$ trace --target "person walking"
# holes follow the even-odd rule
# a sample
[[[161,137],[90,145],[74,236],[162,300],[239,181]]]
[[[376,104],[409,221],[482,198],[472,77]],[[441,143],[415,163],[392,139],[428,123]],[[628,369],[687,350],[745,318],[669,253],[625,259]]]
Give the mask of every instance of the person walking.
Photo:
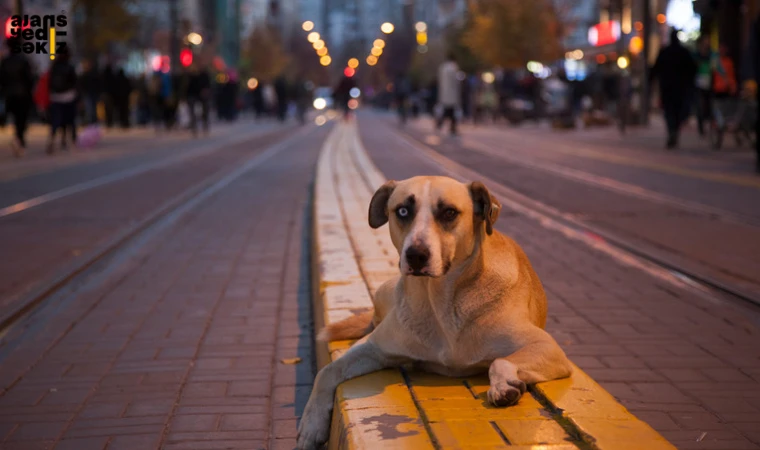
[[[23,156],[26,148],[25,138],[30,107],[32,102],[32,93],[34,85],[31,65],[23,54],[10,51],[0,62],[0,91],[5,102],[6,113],[13,114],[14,120],[15,136],[11,145],[11,150],[14,156],[19,157]],[[18,44],[17,38],[10,38],[5,41],[9,51]]]
[[[453,136],[457,134],[457,111],[461,98],[461,83],[457,76],[459,68],[455,61],[454,55],[450,52],[447,56],[447,60],[441,64],[438,70],[438,102],[442,110],[437,119],[436,127],[440,130],[447,118],[450,122],[450,132]]]
[[[288,95],[287,82],[284,75],[279,75],[274,82],[274,88],[277,99],[276,102],[276,115],[279,122],[284,122],[286,118],[288,106]]]
[[[670,35],[670,43],[661,50],[650,73],[650,79],[657,79],[662,106],[667,126],[668,137],[666,145],[670,150],[678,145],[679,131],[681,126],[688,116],[691,96],[697,69],[697,65],[691,54],[681,43],[677,36],[678,30],[673,29]]]
[[[131,124],[131,118],[130,97],[132,90],[132,84],[126,75],[124,70],[120,69],[117,74],[115,82],[116,84],[114,95],[115,104],[119,119],[119,123],[122,129],[128,129]]]
[[[115,102],[117,87],[116,76],[112,64],[109,62],[104,68],[102,76],[102,96],[104,105],[105,115],[106,127],[110,129],[114,125],[116,112]]]
[[[717,56],[711,47],[709,35],[703,35],[698,39],[697,46],[697,51],[695,57],[697,64],[697,70],[695,82],[696,88],[697,113],[698,129],[700,136],[704,136],[705,132],[705,123],[709,123],[712,119],[713,76],[717,69],[718,60]]]
[[[88,125],[94,124],[98,122],[97,113],[97,106],[102,94],[102,81],[101,77],[98,73],[97,68],[88,60],[84,60],[82,64],[83,70],[79,79],[81,88],[80,89],[83,98],[85,113],[85,123]]]
[[[349,103],[351,99],[350,94],[351,89],[355,87],[355,83],[352,77],[346,76],[344,75],[338,85],[334,90],[333,94],[336,104],[340,106],[344,113],[343,117],[344,121],[349,121],[351,117],[350,114],[350,108]]]
[[[395,99],[400,122],[401,125],[405,125],[408,117],[407,109],[411,88],[409,81],[403,72],[399,71],[394,82],[394,87]]]
[[[67,131],[71,130],[72,142],[76,143],[77,134],[76,125],[77,101],[78,97],[77,88],[77,76],[76,71],[70,60],[70,55],[68,51],[59,52],[51,65],[49,77],[50,105],[49,115],[51,128],[49,141],[47,147],[47,153],[52,154],[55,150],[54,140],[58,130],[61,129],[61,150],[68,150],[67,137]]]
[[[209,132],[209,100],[211,85],[210,78],[208,72],[205,68],[200,68],[197,64],[193,64],[190,69],[190,73],[189,78],[186,97],[190,116],[190,125],[193,136],[197,138],[198,126],[198,110],[200,108],[203,131],[207,136]]]
[[[760,175],[760,89],[757,88],[760,83],[760,12],[752,22],[745,56],[742,63],[743,86],[743,95],[749,96],[755,96],[755,140],[756,162],[756,172]]]

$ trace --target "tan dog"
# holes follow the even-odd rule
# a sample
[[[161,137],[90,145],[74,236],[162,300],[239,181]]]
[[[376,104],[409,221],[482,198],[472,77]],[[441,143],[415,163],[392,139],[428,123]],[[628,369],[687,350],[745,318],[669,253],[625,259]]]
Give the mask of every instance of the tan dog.
[[[302,449],[319,448],[328,438],[335,390],[341,382],[381,369],[415,363],[422,369],[449,376],[467,376],[488,371],[490,382],[488,401],[497,406],[515,405],[529,384],[570,376],[571,368],[565,354],[551,336],[543,330],[546,320],[546,297],[540,281],[523,251],[513,240],[492,229],[502,206],[480,182],[465,184],[446,177],[416,177],[400,182],[389,181],[374,194],[369,209],[369,225],[375,229],[389,222],[391,238],[400,256],[400,276],[381,285],[374,299],[374,313],[362,314],[328,326],[319,335],[326,340],[362,338],[340,358],[324,367],[318,374],[298,430],[298,447]]]

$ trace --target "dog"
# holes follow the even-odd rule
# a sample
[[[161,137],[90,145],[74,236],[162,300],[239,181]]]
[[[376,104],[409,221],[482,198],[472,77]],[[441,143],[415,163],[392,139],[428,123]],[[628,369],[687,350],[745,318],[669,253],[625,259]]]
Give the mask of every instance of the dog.
[[[298,429],[298,449],[320,448],[328,440],[335,390],[344,381],[385,368],[412,365],[422,370],[453,377],[470,376],[488,371],[489,379],[488,401],[495,406],[515,405],[526,390],[527,385],[571,376],[571,366],[565,354],[553,338],[544,330],[547,308],[545,292],[527,257],[516,242],[493,229],[502,205],[481,182],[462,183],[448,177],[415,177],[402,181],[388,181],[374,193],[369,206],[369,225],[376,229],[388,223],[392,241],[399,254],[399,275],[380,286],[373,300],[374,310],[327,326],[318,335],[319,340],[359,339],[345,354],[319,371]]]

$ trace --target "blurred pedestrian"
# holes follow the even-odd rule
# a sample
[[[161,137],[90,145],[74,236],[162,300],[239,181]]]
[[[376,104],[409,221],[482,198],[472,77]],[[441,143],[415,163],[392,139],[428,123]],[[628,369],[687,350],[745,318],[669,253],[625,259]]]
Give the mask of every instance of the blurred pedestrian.
[[[144,126],[150,123],[151,119],[149,83],[146,77],[143,73],[138,79],[136,84],[137,100],[136,122],[138,126]]]
[[[346,76],[344,75],[338,85],[333,92],[333,96],[336,103],[343,111],[343,119],[346,121],[350,120],[350,106],[349,104],[351,99],[350,94],[351,89],[355,87],[355,83],[352,77]]]
[[[32,69],[30,63],[22,53],[11,52],[0,61],[0,91],[5,102],[6,113],[13,114],[14,120],[15,136],[11,145],[11,149],[14,156],[19,157],[23,156],[26,148],[25,136],[30,107],[32,103],[32,91],[34,86]],[[11,37],[5,41],[9,51],[18,44],[17,38]]]
[[[49,77],[50,103],[49,113],[50,119],[50,135],[47,147],[47,153],[52,154],[55,149],[55,137],[58,131],[61,130],[61,150],[68,150],[67,132],[71,131],[72,143],[76,143],[77,134],[76,123],[78,93],[77,92],[77,73],[70,61],[70,55],[68,51],[57,52],[56,58],[51,65]]]
[[[689,115],[690,103],[697,67],[696,63],[690,52],[683,46],[678,38],[678,30],[673,29],[670,36],[670,43],[661,50],[650,73],[650,79],[658,79],[660,97],[668,131],[667,148],[677,147],[680,127]]]
[[[298,120],[301,125],[305,124],[306,118],[306,113],[309,103],[309,92],[303,71],[301,71],[296,78],[293,87],[293,99],[295,103]]]
[[[286,118],[288,106],[288,95],[287,82],[284,75],[281,74],[275,79],[274,86],[275,93],[277,98],[276,101],[276,115],[279,122],[284,122]]]
[[[755,97],[755,139],[756,161],[756,172],[760,175],[760,89],[757,88],[760,82],[760,12],[752,22],[743,65],[743,95],[750,97]]]
[[[716,98],[722,99],[735,96],[737,92],[737,83],[735,67],[733,61],[729,55],[727,46],[724,43],[720,48],[718,67],[713,76],[713,92]]]
[[[713,76],[717,69],[718,60],[717,56],[711,47],[709,35],[704,34],[699,37],[697,44],[697,51],[695,56],[697,64],[697,70],[695,82],[696,88],[697,116],[699,136],[705,135],[705,123],[709,123],[712,119]]]
[[[97,69],[89,59],[82,62],[82,73],[79,79],[81,93],[85,111],[85,124],[89,125],[98,122],[97,112],[97,108],[102,92],[102,79]]]
[[[274,113],[277,102],[277,97],[274,86],[270,83],[266,83],[263,87],[262,95],[264,108],[263,109],[266,115],[268,116]]]
[[[124,70],[120,69],[117,74],[115,79],[114,100],[115,107],[118,114],[120,127],[127,130],[130,126],[131,107],[130,109],[130,97],[132,90],[132,86],[130,81],[127,77]]]
[[[252,96],[252,104],[255,114],[255,119],[260,119],[265,112],[265,103],[263,93],[265,88],[261,85],[259,85],[255,88],[254,88],[251,94]]]
[[[395,101],[396,103],[398,116],[401,124],[405,125],[407,121],[407,110],[411,87],[408,79],[403,72],[399,71],[396,76],[394,82],[394,87]]]
[[[154,72],[151,76],[147,86],[148,94],[148,100],[150,105],[151,115],[151,120],[157,133],[165,126],[164,114],[165,103],[163,95],[162,77],[160,72]]]
[[[460,81],[457,76],[459,71],[459,67],[456,63],[454,54],[450,52],[447,56],[446,61],[441,64],[438,70],[438,103],[442,109],[437,118],[436,127],[440,130],[445,120],[450,120],[450,131],[451,135],[457,135],[457,110],[459,106],[461,98]]]
[[[101,80],[102,80],[102,86],[101,97],[104,107],[106,127],[110,128],[114,125],[116,112],[115,109],[115,100],[117,87],[116,76],[112,65],[109,61],[104,68]]]
[[[198,110],[200,110],[203,131],[206,136],[209,132],[209,104],[211,84],[210,77],[206,68],[199,67],[195,62],[190,69],[189,83],[187,89],[187,101],[190,117],[190,127],[194,137],[197,136],[198,128]]]

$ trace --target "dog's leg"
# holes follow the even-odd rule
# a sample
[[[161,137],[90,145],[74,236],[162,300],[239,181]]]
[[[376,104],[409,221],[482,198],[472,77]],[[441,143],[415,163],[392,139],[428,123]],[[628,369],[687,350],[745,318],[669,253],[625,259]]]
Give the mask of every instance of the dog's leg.
[[[389,355],[398,355],[397,349],[391,349],[395,344],[392,334],[387,332],[386,321],[369,335],[355,344],[342,356],[319,371],[315,380],[313,389],[304,411],[298,430],[297,448],[302,449],[316,449],[321,447],[328,439],[335,392],[339,384],[344,381],[389,367],[397,366],[403,364],[408,359]]]
[[[533,327],[521,335],[527,338],[526,343],[521,348],[508,356],[494,360],[491,364],[489,370],[490,389],[487,394],[489,402],[496,406],[508,406],[517,403],[526,389],[526,384],[530,384],[562,378],[569,376],[571,372],[571,366],[563,351],[556,342],[549,334],[537,327]]]

